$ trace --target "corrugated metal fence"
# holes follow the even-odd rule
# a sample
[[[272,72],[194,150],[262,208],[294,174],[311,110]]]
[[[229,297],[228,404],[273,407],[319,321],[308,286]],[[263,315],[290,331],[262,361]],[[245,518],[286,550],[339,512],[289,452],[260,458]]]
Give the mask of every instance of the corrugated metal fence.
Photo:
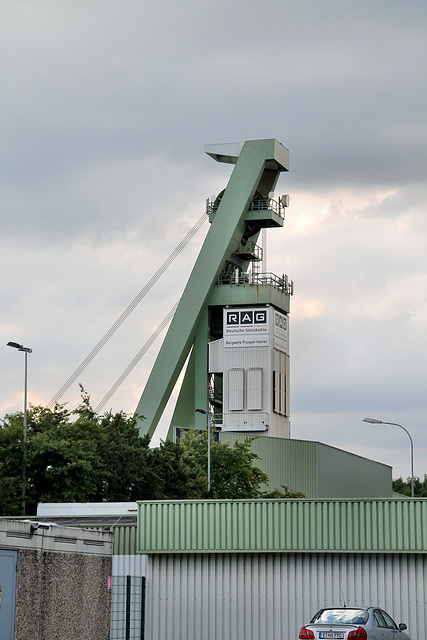
[[[194,554],[154,555],[149,557],[149,586],[147,592],[147,637],[151,640],[257,640],[293,640],[297,638],[299,630],[323,605],[342,605],[344,597],[349,605],[377,605],[385,609],[399,622],[407,622],[411,639],[422,640],[427,639],[427,556],[423,554],[292,554]]]

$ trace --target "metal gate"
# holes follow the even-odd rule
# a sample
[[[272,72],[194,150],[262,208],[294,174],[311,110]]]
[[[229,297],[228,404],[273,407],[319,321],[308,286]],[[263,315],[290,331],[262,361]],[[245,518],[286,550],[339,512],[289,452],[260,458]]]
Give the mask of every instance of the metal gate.
[[[110,636],[111,640],[144,640],[145,636],[145,601],[146,577],[125,576],[113,576],[112,581],[112,603],[111,626],[111,632]]]
[[[13,640],[14,636],[15,614],[16,573],[17,551],[0,550],[0,640]]]

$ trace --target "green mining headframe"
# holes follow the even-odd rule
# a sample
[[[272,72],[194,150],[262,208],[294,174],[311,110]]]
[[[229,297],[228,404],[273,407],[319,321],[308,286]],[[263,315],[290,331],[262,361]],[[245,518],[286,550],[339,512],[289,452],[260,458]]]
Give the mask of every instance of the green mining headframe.
[[[255,265],[260,258],[256,241],[262,228],[283,226],[286,201],[282,198],[277,202],[271,197],[280,173],[288,170],[289,151],[274,138],[235,144],[209,145],[205,151],[217,161],[235,164],[227,188],[212,202],[208,200],[208,212],[211,226],[195,264],[135,412],[146,418],[139,423],[141,434],[153,435],[187,357],[191,353],[171,424],[180,427],[206,427],[206,416],[193,412],[197,408],[212,411],[214,396],[211,386],[213,374],[217,373],[218,381],[224,373],[210,369],[208,359],[208,344],[221,341],[224,329],[223,310],[227,307],[251,308],[273,308],[280,311],[282,316],[287,316],[292,285],[287,279],[257,272]],[[283,398],[288,383],[284,364],[275,383],[272,412],[282,407],[279,413],[282,419],[288,420]],[[259,416],[266,414],[258,411],[258,422],[267,425],[268,435],[286,435],[283,431],[279,434]],[[231,409],[246,426],[245,414],[233,408],[235,400],[230,394]],[[266,366],[278,370],[271,357],[266,355]],[[256,386],[257,376],[251,370],[248,376]],[[226,430],[240,429],[237,420]],[[256,410],[252,408],[250,430],[255,431],[252,418]],[[279,344],[282,336],[277,334],[273,344]],[[274,323],[283,325],[283,321],[274,316]],[[244,349],[239,350],[236,357],[241,360]],[[226,426],[220,410],[217,418]],[[253,272],[248,275],[249,265],[254,265]],[[259,389],[255,389],[254,397],[259,395]],[[228,349],[227,356],[234,351]],[[226,373],[233,380],[233,374]]]

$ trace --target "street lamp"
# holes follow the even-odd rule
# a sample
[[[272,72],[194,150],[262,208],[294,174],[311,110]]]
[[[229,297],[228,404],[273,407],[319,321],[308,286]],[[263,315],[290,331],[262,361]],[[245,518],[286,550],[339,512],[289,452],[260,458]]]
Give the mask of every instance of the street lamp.
[[[25,353],[25,363],[24,386],[24,419],[23,442],[23,457],[22,480],[22,514],[26,515],[26,455],[27,433],[27,354],[32,352],[32,348],[25,347],[21,344],[14,342],[8,342],[7,345]]]
[[[195,409],[195,412],[203,414],[207,416],[208,422],[208,494],[210,493],[211,485],[211,453],[210,451],[211,431],[213,423],[213,418],[212,414],[208,411],[203,409]]]
[[[364,418],[363,421],[367,423],[376,424],[384,424],[391,425],[399,427],[404,430],[407,434],[409,438],[410,442],[411,462],[411,497],[414,498],[414,482],[413,459],[414,458],[413,451],[413,441],[411,436],[409,432],[406,428],[401,425],[397,423],[388,422],[372,418]]]

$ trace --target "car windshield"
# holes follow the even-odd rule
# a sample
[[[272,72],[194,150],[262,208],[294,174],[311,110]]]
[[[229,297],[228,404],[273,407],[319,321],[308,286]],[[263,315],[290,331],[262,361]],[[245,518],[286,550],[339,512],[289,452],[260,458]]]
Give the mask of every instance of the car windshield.
[[[311,621],[313,623],[325,623],[332,624],[336,623],[347,624],[364,624],[367,619],[367,613],[365,610],[357,609],[341,608],[343,609],[323,609],[316,614]]]

